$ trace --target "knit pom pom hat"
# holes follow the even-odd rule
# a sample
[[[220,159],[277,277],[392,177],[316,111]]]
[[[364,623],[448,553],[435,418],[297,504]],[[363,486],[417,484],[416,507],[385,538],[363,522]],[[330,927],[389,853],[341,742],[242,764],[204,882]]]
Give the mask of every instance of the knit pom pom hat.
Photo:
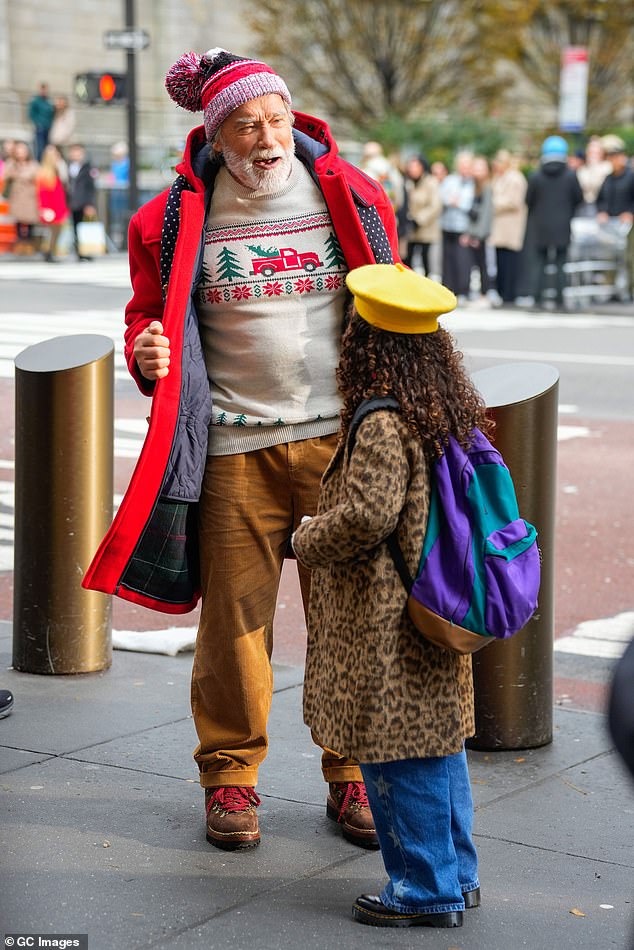
[[[204,111],[204,124],[207,140],[211,142],[224,119],[240,106],[249,101],[268,94],[278,94],[291,107],[291,95],[283,79],[264,63],[237,56],[221,48],[213,48],[201,56],[193,52],[184,54],[167,72],[165,83],[168,94],[177,104],[192,112]]]

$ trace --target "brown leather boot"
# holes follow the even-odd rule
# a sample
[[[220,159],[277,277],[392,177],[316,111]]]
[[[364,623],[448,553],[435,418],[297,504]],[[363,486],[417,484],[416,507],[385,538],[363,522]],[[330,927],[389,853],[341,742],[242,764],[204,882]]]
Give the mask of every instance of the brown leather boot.
[[[260,842],[257,814],[255,808],[260,805],[260,800],[252,786],[222,786],[205,789],[206,819],[206,837],[208,842],[223,850],[244,850],[257,847]]]
[[[341,824],[343,837],[354,844],[367,849],[375,850],[379,848],[379,842],[375,831],[374,822],[367,797],[366,788],[364,782],[329,783],[329,792],[327,800],[327,816],[333,820]]]

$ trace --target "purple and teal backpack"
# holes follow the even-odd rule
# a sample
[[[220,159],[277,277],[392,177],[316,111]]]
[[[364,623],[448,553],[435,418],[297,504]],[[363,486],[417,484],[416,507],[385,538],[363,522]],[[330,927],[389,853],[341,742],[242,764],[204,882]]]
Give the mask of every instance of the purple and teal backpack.
[[[496,639],[508,639],[526,625],[536,609],[540,582],[540,558],[535,527],[520,517],[515,490],[510,473],[500,454],[478,428],[474,428],[469,448],[465,450],[451,436],[443,454],[432,466],[430,509],[417,576],[411,577],[395,532],[385,540],[408,595],[407,607],[412,622],[427,639],[437,645],[461,654],[472,653]],[[399,410],[399,403],[392,397],[374,397],[361,403],[353,417],[348,438],[348,453],[352,452],[358,427],[368,414],[381,409]]]

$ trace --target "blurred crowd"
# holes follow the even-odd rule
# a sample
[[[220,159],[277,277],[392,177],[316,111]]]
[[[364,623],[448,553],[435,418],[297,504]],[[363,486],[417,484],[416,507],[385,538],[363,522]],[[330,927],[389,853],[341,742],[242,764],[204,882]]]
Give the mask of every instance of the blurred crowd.
[[[624,142],[617,135],[591,136],[584,149],[571,152],[564,138],[554,134],[543,141],[538,163],[529,169],[522,157],[503,148],[492,159],[466,150],[457,153],[450,169],[441,161],[430,162],[422,155],[410,155],[405,161],[386,155],[378,142],[366,142],[359,165],[369,176],[381,182],[393,204],[397,218],[402,259],[408,266],[442,281],[466,306],[511,306],[529,300],[536,309],[552,301],[556,309],[566,309],[565,293],[574,234],[573,223],[585,218],[585,234],[601,232],[614,248],[614,266],[622,272],[618,299],[632,299],[634,280],[634,170]],[[32,142],[4,140],[0,153],[0,249],[20,255],[43,254],[47,261],[55,262],[60,233],[68,221],[74,253],[80,261],[89,256],[81,250],[80,231],[83,222],[96,218],[96,182],[99,174],[84,145],[75,140],[76,118],[66,96],[51,98],[48,86],[43,82],[29,104],[28,116],[33,128]],[[130,162],[125,141],[111,147],[109,214],[115,221],[125,219]]]
[[[9,251],[20,256],[42,254],[47,261],[55,263],[61,230],[68,221],[71,228],[74,253],[79,260],[91,259],[89,255],[83,252],[80,240],[80,224],[96,219],[96,181],[100,174],[92,162],[85,146],[75,139],[76,117],[66,97],[58,96],[52,101],[47,84],[43,83],[29,104],[28,115],[33,127],[33,142],[5,139],[0,148],[0,199],[4,205],[0,210],[0,251]],[[129,168],[127,143],[120,142],[112,145],[110,176],[113,181],[127,185]]]
[[[622,267],[624,286],[619,299],[632,299],[634,278],[634,171],[623,140],[615,135],[590,138],[585,148],[571,153],[565,138],[554,134],[542,142],[539,162],[526,173],[521,156],[500,149],[492,160],[465,150],[456,154],[452,169],[438,161],[430,164],[423,155],[411,155],[404,163],[386,156],[378,142],[366,143],[360,165],[367,174],[381,182],[391,198],[397,217],[403,262],[422,273],[439,279],[457,295],[463,306],[511,306],[528,299],[537,310],[551,300],[557,310],[565,310],[566,268],[573,236],[572,221],[583,217],[595,230],[604,229],[613,236],[615,268]]]

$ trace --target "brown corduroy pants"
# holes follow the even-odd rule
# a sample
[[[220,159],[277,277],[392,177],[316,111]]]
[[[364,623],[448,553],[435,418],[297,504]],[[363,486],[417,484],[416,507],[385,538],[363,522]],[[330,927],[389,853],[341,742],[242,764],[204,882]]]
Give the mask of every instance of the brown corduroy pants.
[[[273,620],[283,561],[291,534],[303,516],[315,514],[321,476],[334,451],[337,435],[282,444],[239,455],[209,457],[199,507],[199,529],[203,599],[192,673],[192,710],[199,743],[194,755],[199,767],[201,786],[256,785],[259,765],[268,751],[267,724],[273,689],[273,678],[270,659],[273,645]],[[324,749],[322,756],[322,769],[325,781],[362,781],[357,763]],[[310,573],[297,564],[305,613],[309,603]]]

